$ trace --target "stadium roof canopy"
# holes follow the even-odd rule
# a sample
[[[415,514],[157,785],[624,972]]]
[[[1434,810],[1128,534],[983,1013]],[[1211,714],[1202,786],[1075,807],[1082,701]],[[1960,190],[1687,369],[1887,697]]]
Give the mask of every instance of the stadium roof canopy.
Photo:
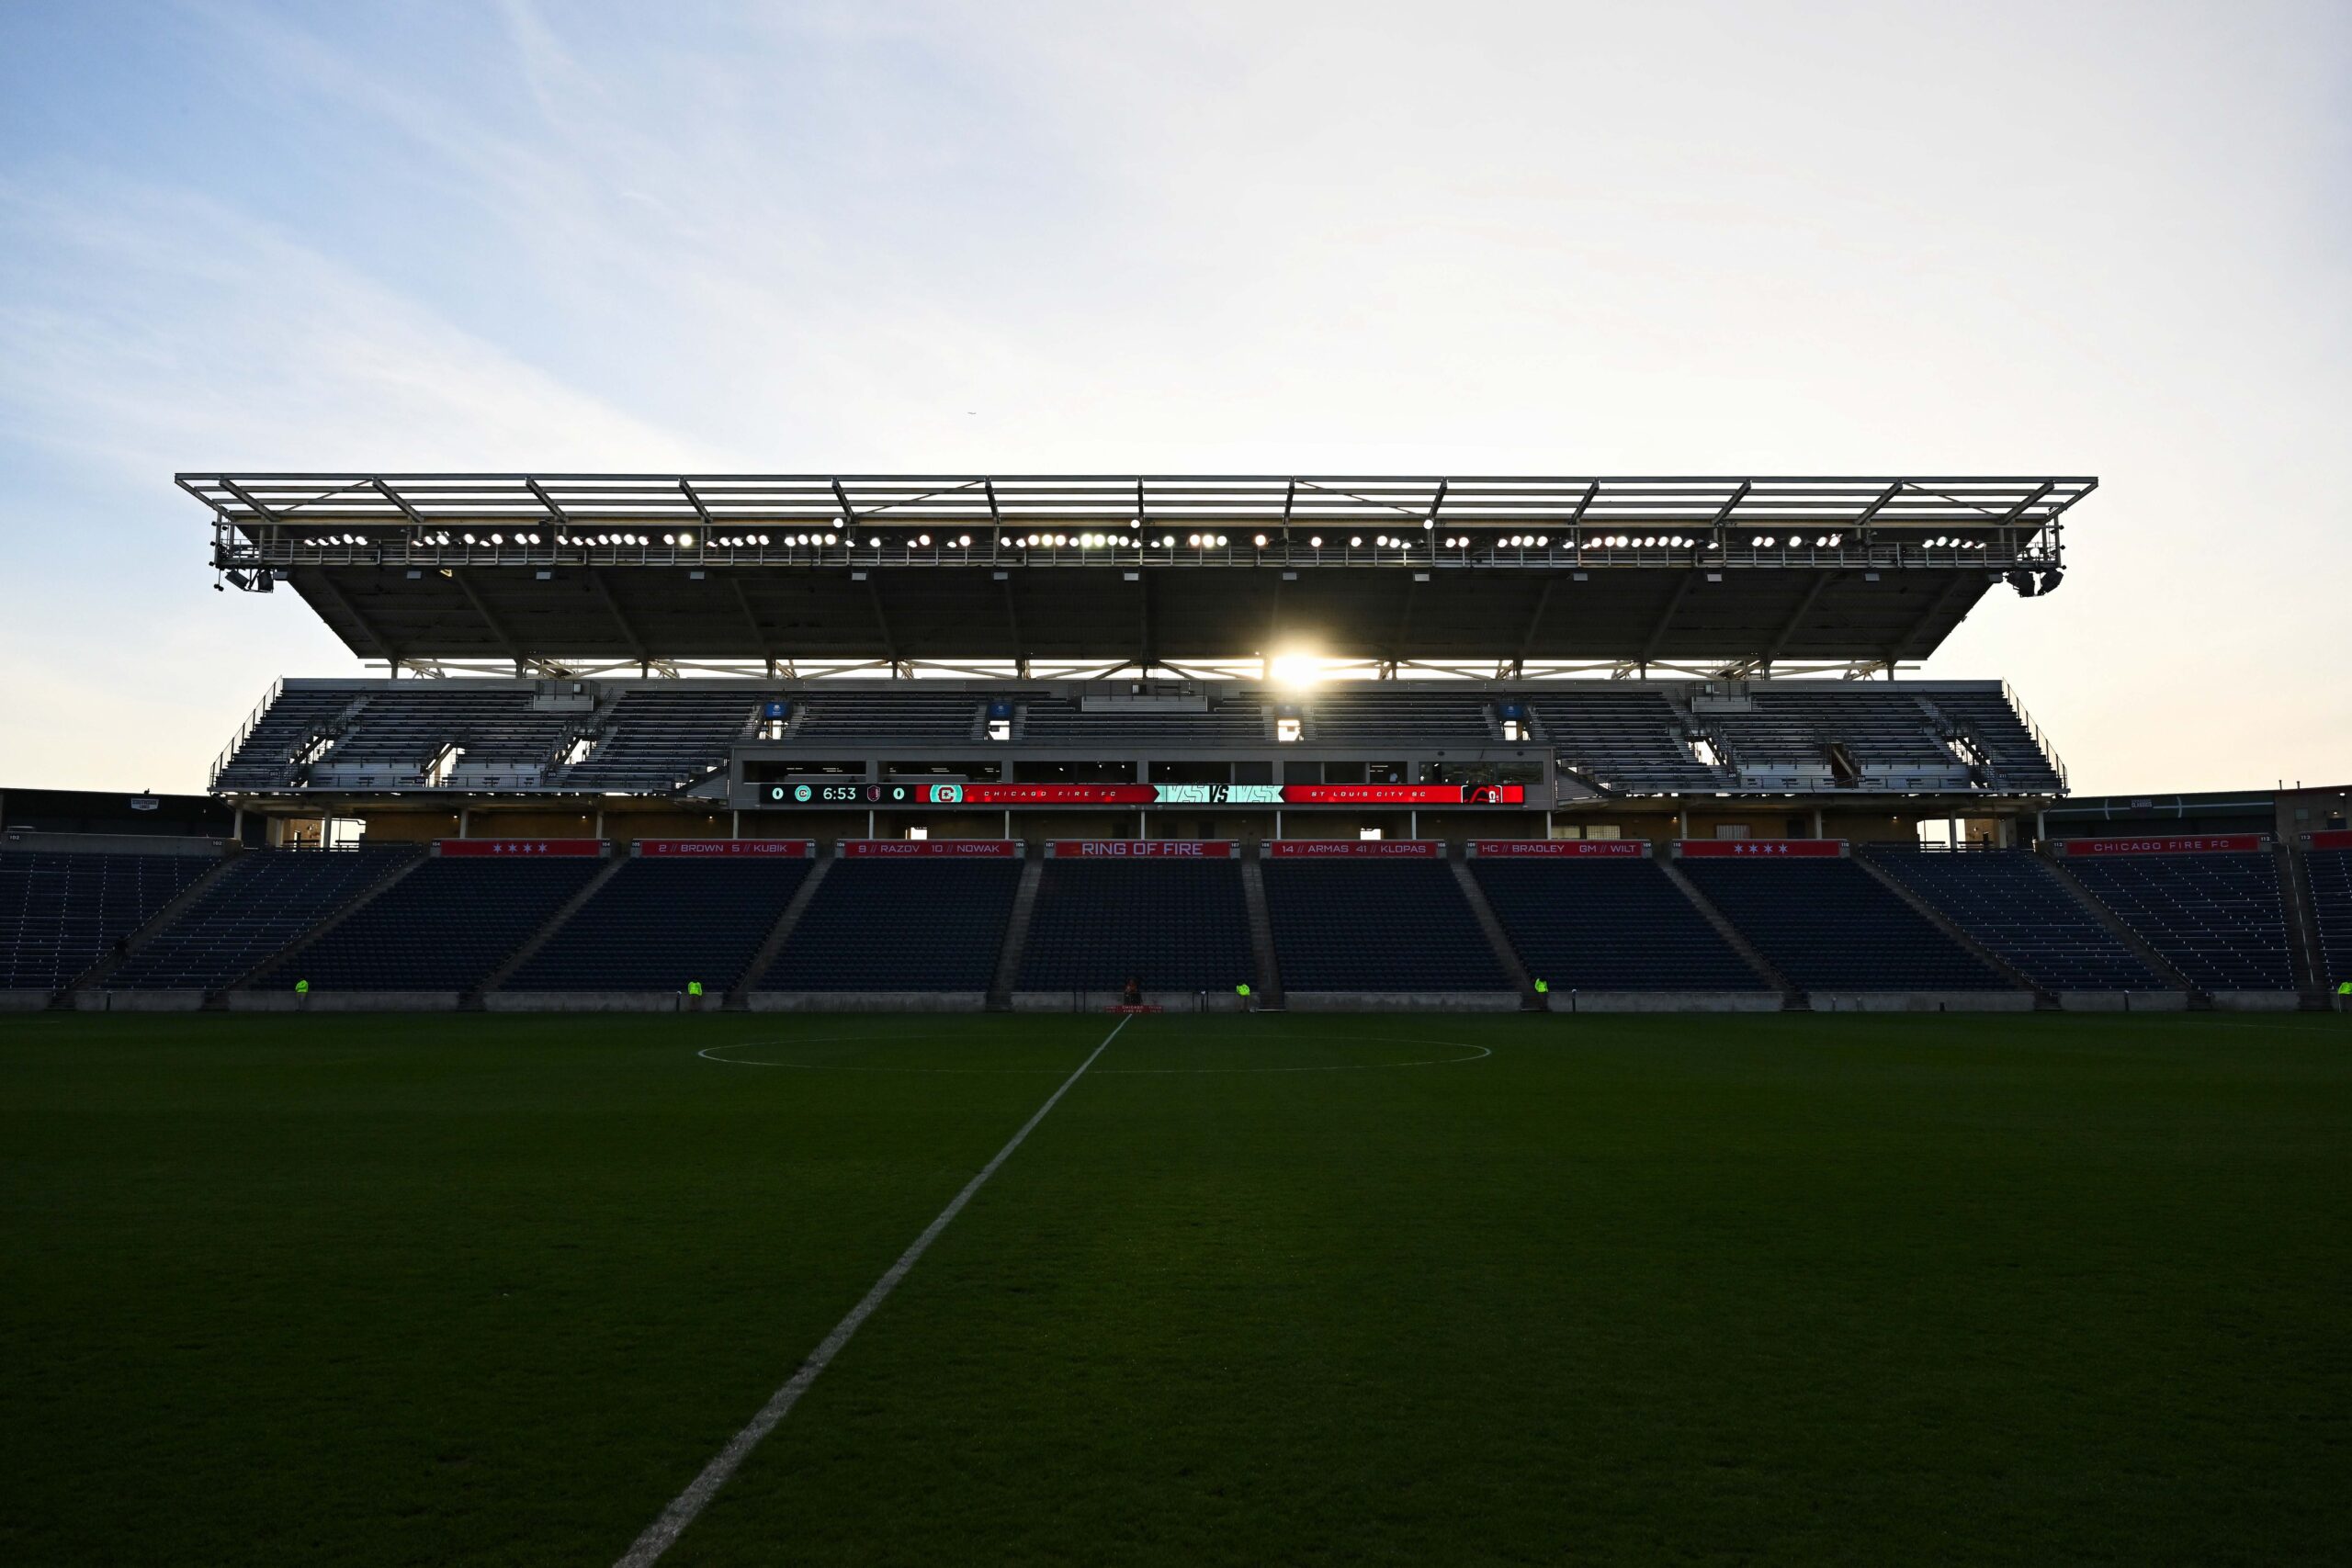
[[[1154,666],[1250,659],[1292,649],[1404,665],[1618,665],[1736,669],[1831,661],[1890,665],[1927,658],[1994,583],[2055,587],[2064,513],[2098,484],[2090,477],[1537,478],[186,473],[177,481],[215,514],[215,567],[242,590],[289,583],[358,656],[401,664],[492,660],[542,670],[745,661],[991,664],[1059,660]]]

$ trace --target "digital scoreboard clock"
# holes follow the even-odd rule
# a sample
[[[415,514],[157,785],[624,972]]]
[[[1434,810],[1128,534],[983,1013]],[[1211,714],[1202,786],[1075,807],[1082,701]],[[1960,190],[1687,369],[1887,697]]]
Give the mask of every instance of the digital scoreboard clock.
[[[931,786],[899,784],[872,784],[852,781],[790,781],[765,786],[766,801],[775,805],[865,806],[904,806],[926,803],[926,793]]]

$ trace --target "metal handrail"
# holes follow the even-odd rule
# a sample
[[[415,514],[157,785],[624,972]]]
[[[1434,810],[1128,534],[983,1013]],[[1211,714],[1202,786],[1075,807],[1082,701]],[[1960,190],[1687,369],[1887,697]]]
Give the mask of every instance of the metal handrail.
[[[262,700],[249,714],[232,739],[216,757],[208,778],[208,789],[217,786],[220,776],[232,757],[257,728],[260,719],[277,701],[284,689],[284,680],[280,678],[273,682]]]
[[[2015,713],[2040,750],[2048,761],[2060,780],[2062,790],[2070,788],[2067,771],[2063,761],[2041,728],[2027,710],[2007,681],[2003,679],[2002,687],[2005,699]]]

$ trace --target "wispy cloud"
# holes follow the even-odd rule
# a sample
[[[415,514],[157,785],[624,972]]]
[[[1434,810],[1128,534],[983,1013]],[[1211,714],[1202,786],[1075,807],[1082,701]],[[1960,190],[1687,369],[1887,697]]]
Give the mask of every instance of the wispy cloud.
[[[0,438],[23,479],[0,508],[65,503],[193,537],[158,483],[178,465],[582,467],[2098,470],[2107,481],[2070,536],[2082,568],[2049,604],[1989,600],[1937,669],[2015,677],[2089,788],[2352,773],[2352,710],[2334,680],[2335,608],[2352,588],[2329,460],[2352,406],[2343,83],[2352,24],[2326,5],[2002,6],[1175,5],[455,5],[300,10],[201,0],[165,53],[206,89],[172,117],[0,152]],[[107,591],[168,616],[201,578],[175,562]],[[277,607],[266,652],[315,670],[321,644]],[[2218,690],[2198,720],[2210,750],[2143,717]],[[108,612],[96,596],[40,615],[95,625]]]

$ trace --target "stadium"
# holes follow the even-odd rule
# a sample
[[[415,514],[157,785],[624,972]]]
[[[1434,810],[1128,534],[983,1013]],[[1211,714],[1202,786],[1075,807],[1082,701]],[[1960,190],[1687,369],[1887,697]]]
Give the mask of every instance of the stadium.
[[[2326,1006],[2352,940],[2341,803],[2229,832],[2158,830],[2154,816],[2068,817],[2065,767],[2005,682],[1903,679],[1989,593],[2052,594],[2085,478],[1639,479],[182,474],[209,513],[218,579],[242,593],[297,593],[379,678],[284,680],[223,749],[210,777],[229,830],[169,854],[13,863],[61,924],[21,936],[8,983],[20,1006],[84,1009],[1095,1011],[1117,999],[1187,1010],[2292,1009]]]
[[[15,1561],[1261,1562],[2326,1560],[2343,1420],[2335,1302],[2274,1280],[2341,1256],[2330,1122],[2352,965],[2352,789],[2085,797],[2008,682],[1916,673],[1971,614],[2064,615],[2065,532],[2097,514],[2089,477],[1635,478],[205,473],[180,474],[223,592],[300,597],[365,673],[285,676],[222,744],[205,795],[0,794],[0,994],[21,1069],[14,1151],[40,1190],[18,1292],[20,1486],[79,1499],[79,1473],[138,1472],[137,1505],[20,1509],[0,1535]]]

